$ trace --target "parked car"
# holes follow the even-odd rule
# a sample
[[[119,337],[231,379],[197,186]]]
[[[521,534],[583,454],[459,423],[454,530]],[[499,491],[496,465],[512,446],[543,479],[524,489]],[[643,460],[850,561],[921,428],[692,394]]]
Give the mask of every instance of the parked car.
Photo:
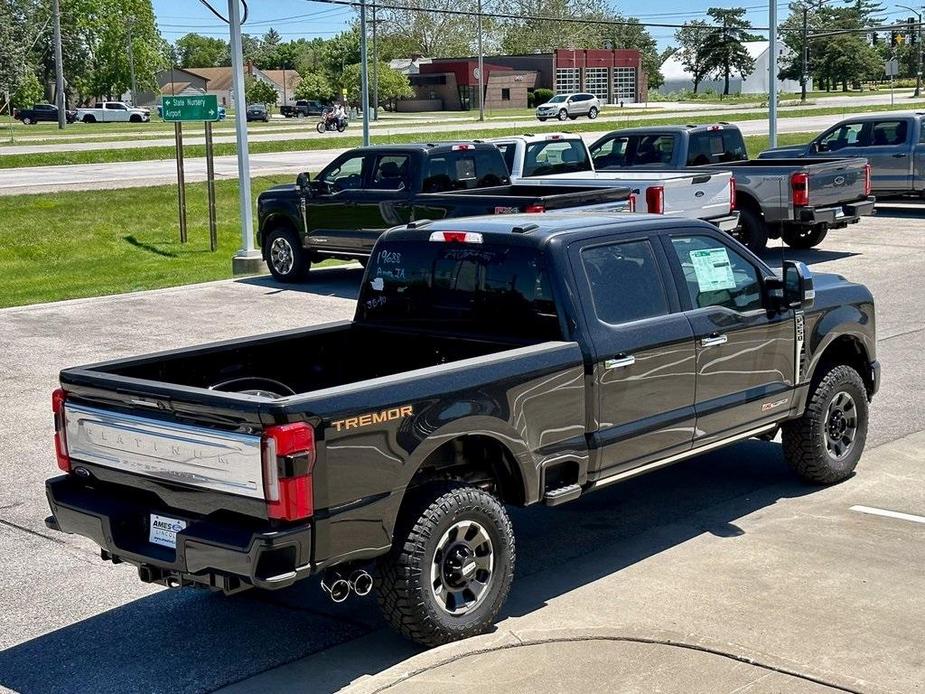
[[[258,121],[268,122],[269,118],[269,113],[266,105],[262,103],[257,103],[247,106],[246,117],[247,122]]]
[[[581,116],[586,116],[591,119],[595,119],[600,112],[601,104],[596,96],[586,93],[573,93],[553,96],[550,100],[536,107],[536,116],[541,122],[555,117],[562,122],[568,119],[574,120]]]
[[[687,458],[753,437],[771,439],[782,430],[783,457],[803,482],[826,486],[852,477],[865,448],[869,402],[880,384],[873,298],[867,288],[837,275],[811,275],[804,265],[786,260],[782,277],[731,238],[702,221],[631,215],[550,214],[444,220],[392,230],[378,241],[363,279],[354,319],[65,369],[52,399],[58,476],[46,481],[50,529],[80,535],[100,546],[102,560],[135,567],[142,582],[234,593],[247,589],[279,590],[315,574],[336,603],[377,589],[386,621],[408,638],[429,647],[486,632],[503,607],[515,575],[515,534],[505,506],[559,505]],[[577,532],[591,505],[571,511]],[[813,518],[795,520],[802,532]]]
[[[36,104],[30,109],[15,110],[13,114],[14,119],[21,121],[24,125],[33,125],[37,123],[46,121],[53,122],[58,122],[58,110],[55,105],[47,104]],[[76,111],[65,109],[65,118],[67,123],[74,123],[76,116]]]
[[[552,133],[554,134],[502,137],[490,139],[502,152],[513,182],[538,186],[552,186],[575,185],[586,187],[606,187],[629,188],[632,192],[632,211],[636,212],[705,219],[724,231],[735,232],[740,218],[735,210],[735,182],[730,171],[716,171],[706,175],[684,171],[624,171],[616,172],[596,170],[587,146],[581,136],[576,134]]]
[[[384,145],[352,149],[338,156],[311,181],[306,173],[299,176],[296,185],[280,185],[261,193],[258,199],[258,244],[273,276],[282,281],[296,281],[304,278],[311,264],[326,258],[356,259],[365,264],[380,234],[394,226],[422,220],[523,212],[538,212],[566,208],[622,210],[629,206],[629,189],[596,187],[512,185],[500,151],[489,143],[445,143],[439,144]]]
[[[141,123],[150,121],[150,113],[146,109],[134,108],[122,102],[107,101],[98,103],[93,107],[81,107],[77,109],[76,120],[86,123],[109,122],[122,122]]]
[[[795,158],[772,161],[763,159],[749,160],[743,136],[737,127],[726,123],[694,126],[655,126],[618,130],[606,134],[591,145],[590,150],[596,169],[620,171],[634,170],[683,169],[694,172],[722,170],[732,172],[736,187],[736,207],[740,216],[739,239],[756,253],[766,247],[769,238],[782,238],[790,247],[805,248],[819,245],[830,229],[844,228],[873,213],[875,198],[871,196],[871,168],[864,159],[853,161],[831,158],[809,162]]]
[[[314,100],[299,100],[292,104],[284,104],[280,106],[280,113],[287,118],[297,117],[320,116],[328,106],[320,101]]]
[[[826,130],[807,144],[781,147],[761,152],[758,159],[801,158],[855,158],[867,160],[871,167],[871,180],[872,192],[879,197],[922,196],[925,192],[925,114],[876,113],[847,119]]]

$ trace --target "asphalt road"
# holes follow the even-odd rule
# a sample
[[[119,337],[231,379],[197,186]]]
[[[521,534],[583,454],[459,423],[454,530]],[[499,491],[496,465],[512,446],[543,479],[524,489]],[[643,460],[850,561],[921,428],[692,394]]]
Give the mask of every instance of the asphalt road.
[[[65,190],[74,190],[140,187],[176,182],[176,165],[173,159],[160,160],[0,169],[0,195],[33,194]],[[337,147],[338,133],[326,133],[332,144],[332,149],[261,154],[250,154],[252,176],[295,173],[319,169],[345,149]],[[460,124],[452,122],[387,128],[375,133],[379,137],[425,129],[429,132],[452,132],[464,129],[476,135],[479,130],[502,127],[522,127],[525,131],[535,126],[537,121],[531,119]],[[800,118],[783,118],[778,121],[778,133],[806,132],[816,133],[853,114],[847,109],[841,114]],[[215,157],[216,177],[220,179],[238,178],[237,158],[233,155]],[[745,135],[763,135],[769,133],[767,120],[745,120],[737,122],[733,116],[725,116],[729,121],[737,124]],[[205,158],[185,158],[186,181],[201,181],[206,179]],[[69,145],[28,146],[43,151],[58,147],[82,147],[96,149],[120,148],[123,142],[108,143],[77,143]],[[261,135],[252,139],[291,139],[292,133]],[[584,140],[591,142],[599,138],[603,132],[583,133]],[[577,132],[584,121],[569,122],[564,128]],[[359,127],[352,127],[345,135],[359,135]],[[614,118],[614,128],[619,127],[619,120]],[[651,116],[664,119],[665,113]],[[718,117],[725,115],[723,111],[715,111]],[[864,97],[843,97],[852,100]],[[679,122],[683,122],[683,115],[678,115]],[[706,109],[701,113],[715,113]]]
[[[496,675],[461,689],[474,690],[487,681],[522,683],[558,662],[557,677],[581,683],[582,652],[555,645],[588,639],[587,665],[631,652],[593,649],[595,643],[629,634],[650,640],[698,643],[863,691],[923,691],[925,637],[925,525],[851,511],[857,504],[925,516],[925,407],[925,314],[925,230],[920,209],[901,205],[848,230],[832,232],[819,250],[785,254],[869,285],[877,299],[878,355],[883,365],[883,386],[872,406],[868,450],[854,479],[819,491],[796,483],[782,462],[779,444],[750,441],[596,493],[559,509],[534,508],[513,513],[519,543],[518,576],[497,633],[425,655],[384,628],[370,597],[333,606],[312,580],[282,592],[225,598],[194,590],[168,591],[139,584],[131,567],[102,564],[92,543],[46,531],[42,481],[55,473],[49,396],[60,367],[347,317],[362,273],[351,267],[316,270],[306,286],[284,287],[259,279],[0,310],[0,347],[5,359],[0,386],[0,610],[0,685],[21,691],[205,691],[228,685],[238,691],[325,691],[354,683],[369,690],[399,679],[408,692],[446,690],[446,683]],[[640,668],[676,684],[716,666],[693,658],[660,660],[651,654],[621,662],[621,678],[641,677]],[[493,652],[494,645],[514,639],[543,646],[515,659],[513,651]],[[447,655],[479,659],[471,669],[441,664]],[[725,675],[707,691],[732,691],[733,676]],[[778,251],[768,251],[767,261],[779,262]]]

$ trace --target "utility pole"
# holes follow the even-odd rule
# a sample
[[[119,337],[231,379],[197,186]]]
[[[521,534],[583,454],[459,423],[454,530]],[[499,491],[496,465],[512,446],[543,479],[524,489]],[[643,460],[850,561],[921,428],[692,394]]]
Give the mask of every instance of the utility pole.
[[[482,30],[482,0],[478,0],[477,27],[478,61],[478,85],[479,93],[478,97],[479,103],[479,120],[484,122],[484,68],[483,53]]]
[[[228,18],[230,33],[230,50],[231,54],[237,154],[239,182],[239,209],[242,243],[241,247],[232,260],[233,274],[253,273],[259,270],[261,258],[259,251],[255,249],[253,227],[253,220],[246,111],[246,99],[244,91],[244,67],[239,0],[228,0]]]
[[[777,14],[777,5],[776,0],[770,0],[769,5],[769,54],[768,58],[769,72],[769,148],[777,147],[777,107],[778,85]]]
[[[66,124],[64,84],[63,67],[63,59],[62,42],[60,20],[60,0],[53,0],[54,29],[53,27],[54,41],[55,69],[56,81],[56,102],[59,129],[64,129]]]
[[[801,76],[800,80],[801,86],[801,103],[805,103],[807,96],[808,68],[808,55],[809,51],[808,42],[808,7],[804,4],[802,8],[802,57]]]
[[[137,87],[134,64],[132,38],[133,19],[129,18],[127,25],[127,36],[128,40],[127,45],[127,52],[129,61],[131,85],[131,105],[136,107],[136,97]]]
[[[360,75],[361,79],[360,92],[360,98],[362,113],[362,141],[364,147],[370,145],[369,132],[368,77],[368,69],[366,16],[367,0],[361,0],[360,25],[360,50],[361,56]]]
[[[377,35],[377,19],[376,15],[377,7],[377,0],[373,0],[372,9],[372,51],[373,55],[372,72],[372,120],[378,121],[378,107],[379,103],[378,96],[378,66]]]

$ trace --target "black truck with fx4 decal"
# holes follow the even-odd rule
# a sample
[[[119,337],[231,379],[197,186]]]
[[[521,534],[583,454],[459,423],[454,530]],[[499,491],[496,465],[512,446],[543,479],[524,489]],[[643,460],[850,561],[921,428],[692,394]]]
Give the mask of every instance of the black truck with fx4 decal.
[[[197,585],[230,593],[247,588],[276,589],[316,574],[335,602],[376,589],[386,619],[407,637],[431,646],[488,630],[511,589],[516,545],[505,506],[554,505],[717,447],[782,430],[784,456],[802,480],[831,484],[851,476],[865,446],[869,401],[879,388],[873,299],[866,287],[786,261],[780,277],[743,246],[707,222],[645,215],[576,215],[551,213],[446,220],[391,230],[378,241],[367,267],[353,320],[66,369],[53,398],[57,463],[64,474],[48,480],[49,528],[88,537],[101,546],[103,559],[135,565],[142,580],[174,587]]]
[[[327,258],[353,259],[365,264],[378,237],[389,228],[417,220],[542,211],[576,208],[616,211],[630,208],[630,188],[609,189],[565,182],[560,186],[512,185],[503,156],[493,143],[462,143],[381,145],[354,149],[341,154],[310,180],[308,174],[300,174],[295,184],[275,186],[258,196],[258,243],[271,274],[282,282],[304,280],[311,264]]]

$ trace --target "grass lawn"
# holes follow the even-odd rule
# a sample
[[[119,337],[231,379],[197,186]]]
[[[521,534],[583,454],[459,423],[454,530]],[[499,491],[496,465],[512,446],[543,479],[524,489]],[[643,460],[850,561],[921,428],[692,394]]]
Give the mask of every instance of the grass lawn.
[[[0,156],[0,168],[13,168],[33,166],[100,163],[169,159],[174,157],[173,146],[158,147],[43,153]],[[474,136],[484,138],[523,133],[524,127],[500,127],[474,131],[461,124],[460,130],[428,133],[424,127],[421,132],[394,134],[375,132],[373,139],[377,144],[429,141],[467,140]],[[647,125],[665,125],[678,123],[678,115],[644,120],[628,115],[624,118],[592,121],[582,120],[537,124],[529,129],[534,133],[554,132],[565,128],[572,132],[606,132],[614,129]],[[361,144],[361,136],[330,138],[314,136],[300,138],[295,134],[289,140],[250,142],[250,154],[357,147]],[[844,107],[783,109],[778,113],[781,119],[821,115],[838,115],[844,113]],[[925,101],[912,102],[892,107],[881,105],[862,106],[852,110],[859,112],[909,110]],[[765,111],[750,111],[733,114],[723,114],[722,118],[740,121],[767,119]],[[719,117],[713,115],[686,115],[681,122],[694,124],[715,122]],[[233,155],[236,151],[235,143],[217,143],[214,147],[216,156]],[[204,145],[191,145],[184,148],[186,157],[203,157],[205,153]],[[351,130],[359,132],[359,126]]]
[[[0,276],[0,307],[167,287],[231,277],[231,257],[240,246],[236,181],[218,181],[216,187],[219,248],[214,254],[209,249],[205,183],[187,185],[188,244],[179,244],[176,187],[171,185],[113,190],[49,193],[44,195],[0,196]],[[255,196],[272,185],[292,182],[292,175],[253,178],[252,185]],[[746,137],[748,151],[755,153],[767,147],[767,136]],[[784,134],[778,139],[781,145],[808,141],[811,133]]]
[[[216,197],[219,249],[210,253],[205,183],[187,185],[188,244],[179,244],[176,186],[0,197],[0,262],[0,307],[72,298],[94,296],[193,283],[231,277],[231,257],[240,247],[236,180],[216,183]],[[253,179],[254,195],[275,184],[294,180],[292,175]]]

